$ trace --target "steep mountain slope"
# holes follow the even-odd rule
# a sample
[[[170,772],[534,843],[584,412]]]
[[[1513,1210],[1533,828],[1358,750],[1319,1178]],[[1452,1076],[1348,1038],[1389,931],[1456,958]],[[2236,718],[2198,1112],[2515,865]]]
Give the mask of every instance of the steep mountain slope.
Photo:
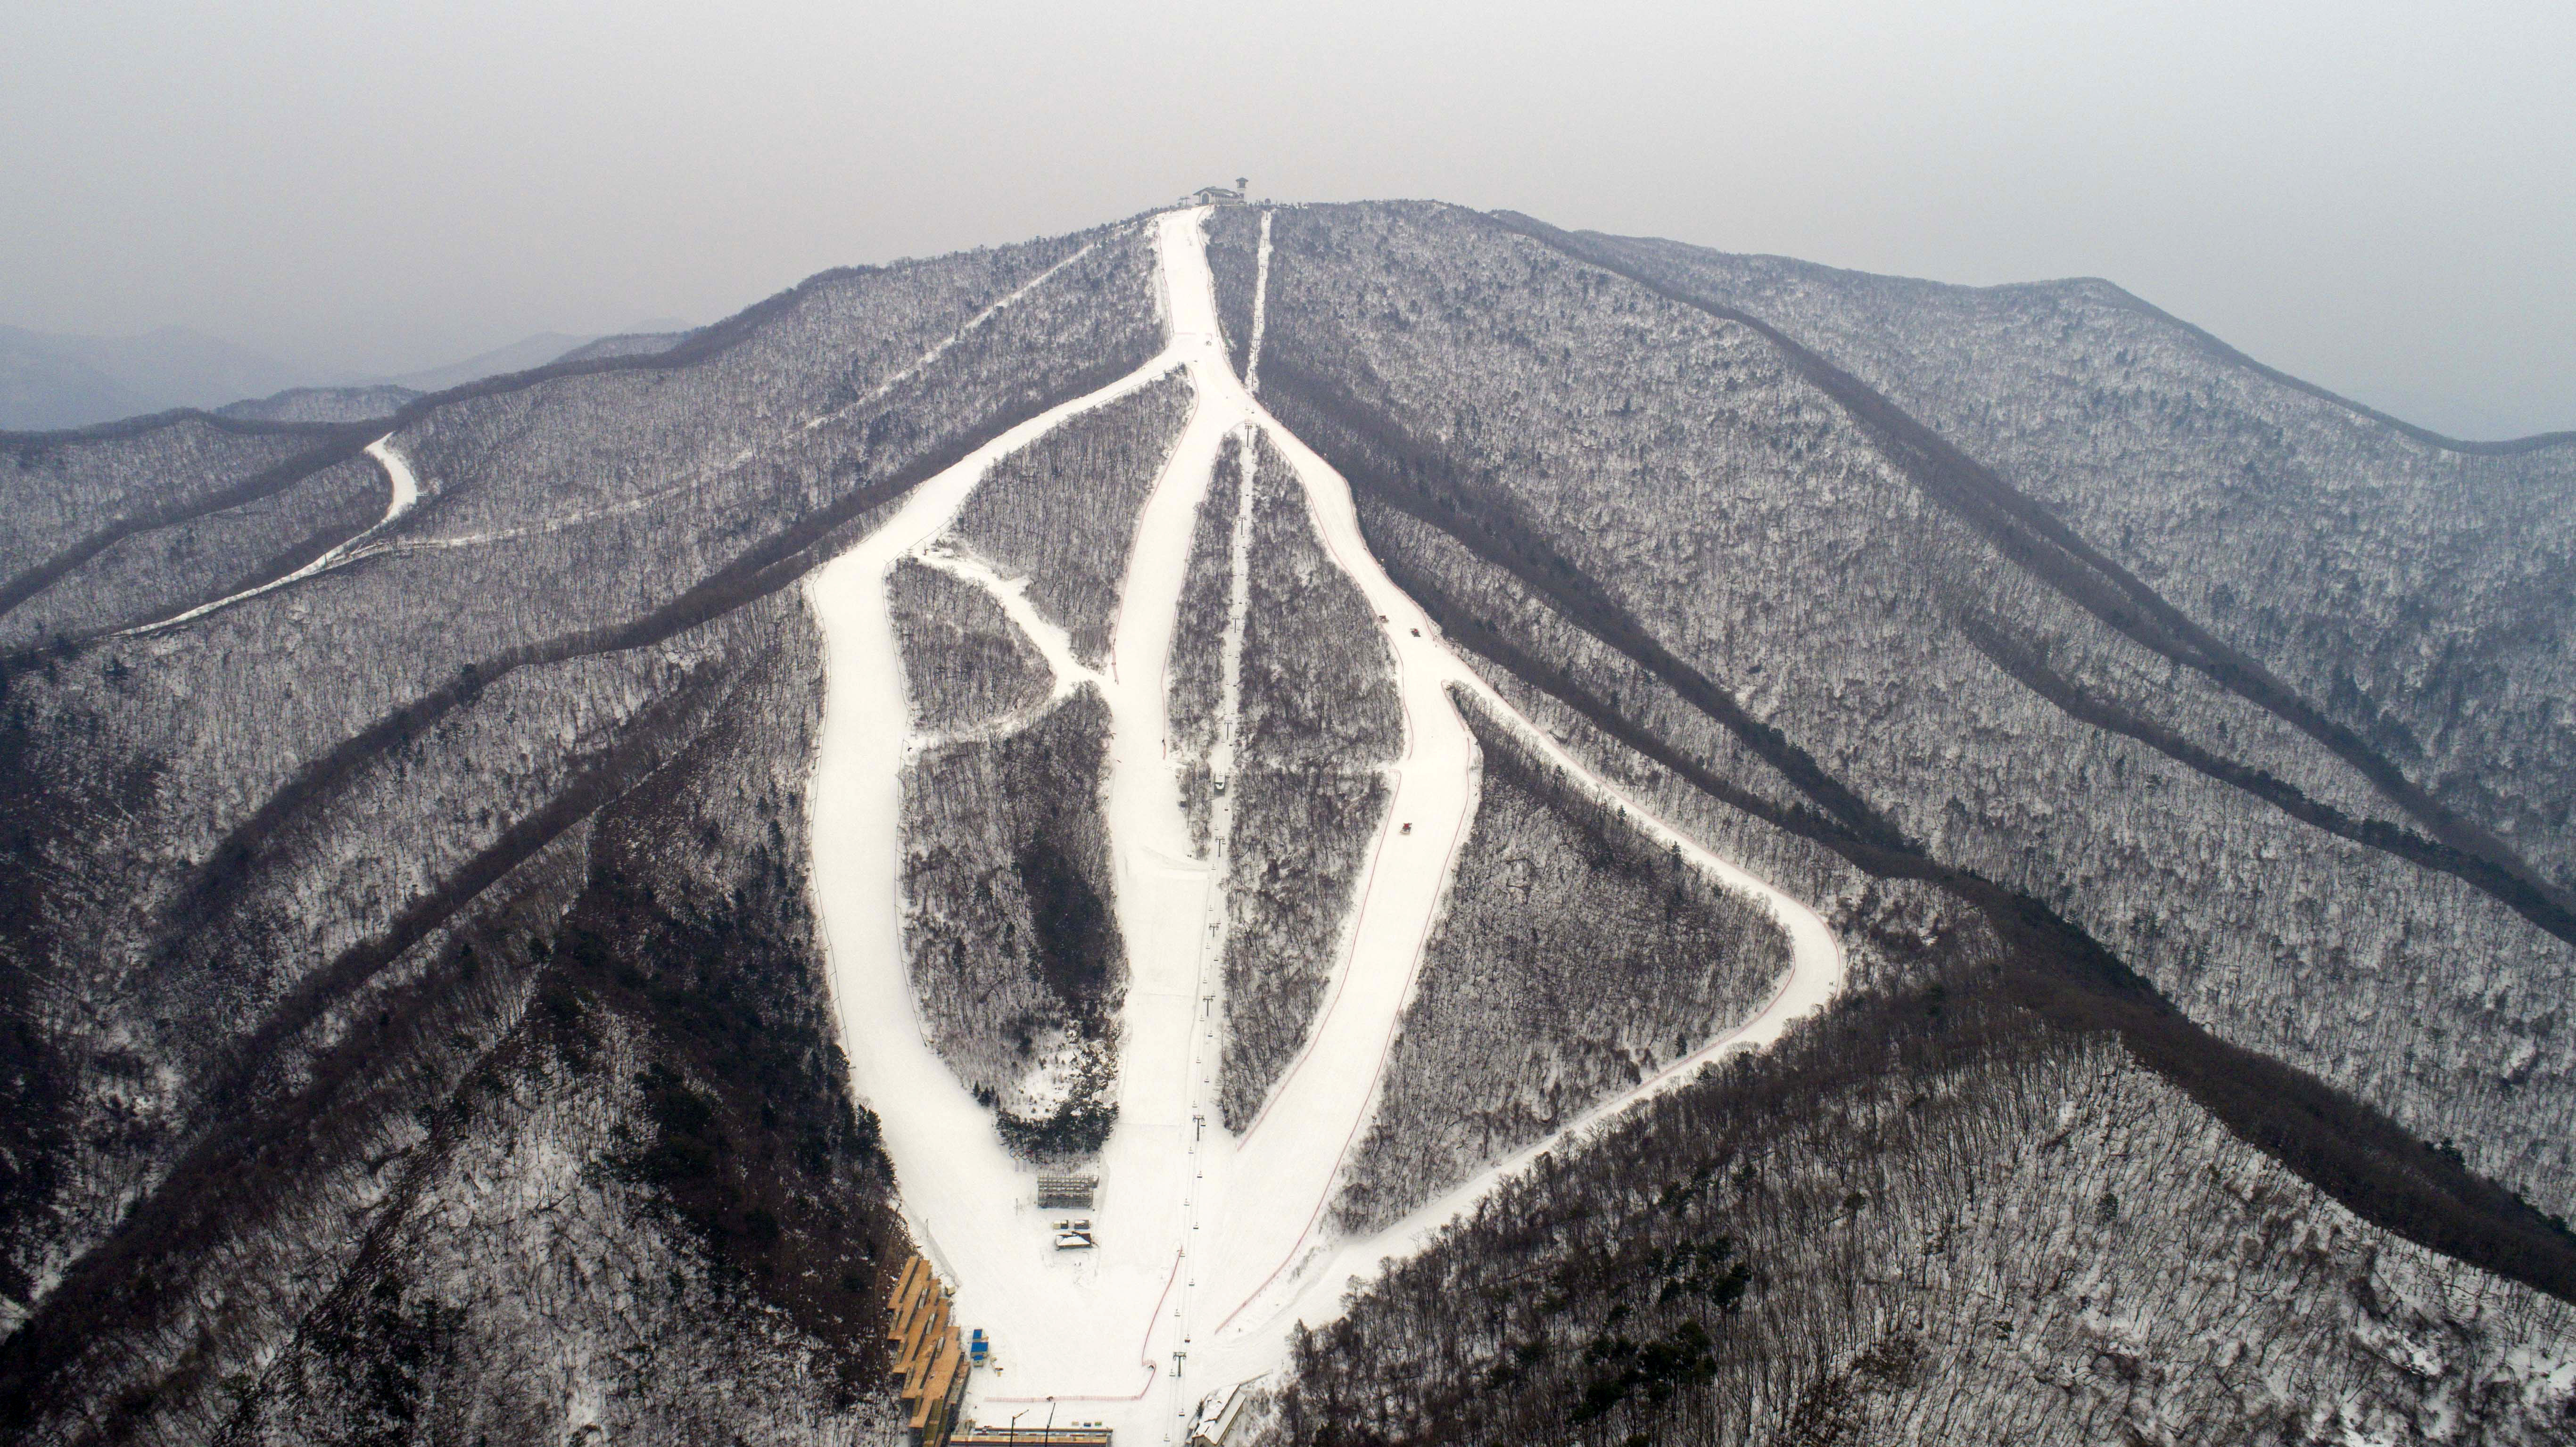
[[[1265,396],[1355,481],[1375,544],[1462,628],[1499,628],[1531,676],[1572,666],[1581,635],[1627,658],[1649,697],[1597,696],[1613,712],[1687,704],[1660,737],[1740,790],[1821,816],[1813,836],[1888,855],[1871,872],[1963,871],[2060,914],[2226,1038],[2319,1072],[2563,1215],[2576,1201],[2568,1141],[2576,1082],[2555,1018],[2576,961],[2553,904],[2489,870],[2442,867],[2367,840],[2391,834],[2437,849],[2416,809],[2275,712],[2219,662],[2189,669],[2149,644],[2181,635],[2073,574],[2083,546],[2053,515],[1959,484],[1965,457],[1939,454],[1857,390],[1829,388],[1793,345],[1586,260],[1527,227],[1441,207],[1280,212],[1268,285]],[[1573,626],[1554,642],[1510,626],[1532,607]],[[2195,738],[2226,761],[2193,760]]]
[[[1483,757],[1478,814],[1389,1066],[1382,1104],[1356,1155],[1336,1214],[1355,1232],[1381,1228],[1493,1161],[1553,1132],[1619,1089],[1632,1087],[1752,1016],[1786,976],[1789,942],[1756,904],[1695,874],[1674,851],[1659,850],[1489,717],[1470,712]]]
[[[2362,1222],[2238,1141],[2103,1037],[2062,1034],[2006,1002],[1972,968],[1846,1011],[1757,1067],[1739,1067],[1653,1105],[1643,1117],[1517,1180],[1365,1298],[1348,1318],[1304,1341],[1273,1430],[1294,1441],[1798,1443],[2563,1442],[2570,1431],[2576,1309],[2523,1287],[2474,1274]]]
[[[789,586],[883,501],[1052,396],[1154,347],[1148,260],[1132,235],[1076,238],[891,270],[828,274],[784,296],[697,353],[583,365],[406,411],[388,443],[423,495],[378,547],[303,581],[138,637],[93,632],[75,652],[14,660],[5,695],[11,858],[5,963],[20,1065],[9,1082],[6,1398],[20,1427],[48,1435],[193,1433],[252,1399],[337,1281],[364,1317],[370,1254],[449,1216],[410,1214],[487,1178],[446,1174],[468,1159],[571,1159],[600,1250],[627,1254],[650,1225],[743,1311],[782,1317],[740,1350],[826,1352],[861,1400],[880,1393],[865,1316],[882,1237],[882,1169],[845,1095],[804,912],[801,795],[816,658]],[[349,434],[182,421],[28,444],[11,479],[31,523],[73,483],[123,512],[127,537],[283,495],[348,463]],[[509,1327],[469,1313],[515,1296],[514,1262],[441,1227],[418,1280],[383,1298],[467,1312],[451,1394],[586,1341],[578,1313]],[[698,816],[656,821],[644,856],[602,855],[604,821],[673,782],[712,741],[744,728],[764,790],[720,792]],[[104,556],[69,506],[63,527],[24,530],[18,577],[81,577]],[[667,1334],[702,1310],[677,1286],[634,1298],[625,1330]],[[548,1069],[526,1032],[573,1032],[608,1072]],[[182,549],[177,596],[221,596],[233,563]],[[690,1373],[643,1373],[627,1411],[688,1400]],[[735,1348],[686,1334],[706,1376]],[[515,908],[532,913],[514,930],[480,922]],[[261,1299],[229,1307],[229,1281]]]
[[[2267,370],[2104,282],[1970,289],[1864,277],[1767,259],[1724,257],[1670,244],[1586,238],[1613,259],[1677,293],[1759,317],[1809,345],[1996,471],[2226,644],[2256,659],[2321,716],[2488,836],[2482,840],[2422,816],[2422,827],[2562,892],[2576,876],[2566,782],[2576,765],[2576,720],[2560,706],[2572,683],[2565,634],[2539,626],[2571,566],[2569,503],[2576,498],[2576,435],[2509,444],[2459,444],[2373,414]]]
[[[817,277],[730,320],[440,392],[0,438],[0,1424],[24,1441],[897,1441],[904,1426],[882,1345],[887,1275],[917,1249],[992,1347],[964,1408],[992,1425],[1052,1402],[1131,1441],[1209,1430],[1241,1442],[2559,1441],[2576,1425],[2576,1078],[2565,552],[2576,444],[2462,448],[2314,394],[2101,284],[1942,289],[1414,203],[1168,211],[1070,238]]]
[[[1219,1105],[1226,1127],[1242,1133],[1259,1117],[1281,1073],[1304,1047],[1332,976],[1355,893],[1391,796],[1382,769],[1402,752],[1404,724],[1390,652],[1372,625],[1369,603],[1329,557],[1292,467],[1265,438],[1256,435],[1229,487],[1212,487],[1199,524],[1200,536],[1222,538],[1224,546],[1194,551],[1210,594],[1193,630],[1210,651],[1210,789],[1217,761],[1226,763],[1227,950],[1223,968],[1226,1037]]]

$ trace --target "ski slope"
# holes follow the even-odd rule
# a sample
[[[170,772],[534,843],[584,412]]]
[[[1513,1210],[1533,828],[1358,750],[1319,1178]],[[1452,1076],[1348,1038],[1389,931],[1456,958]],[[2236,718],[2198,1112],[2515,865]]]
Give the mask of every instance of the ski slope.
[[[1023,424],[916,490],[888,523],[808,580],[807,595],[825,635],[826,707],[812,790],[813,884],[857,1094],[879,1114],[908,1224],[955,1291],[958,1320],[989,1333],[997,1366],[974,1376],[967,1414],[993,1424],[1030,1409],[1114,1428],[1126,1443],[1180,1441],[1201,1396],[1274,1369],[1297,1322],[1321,1323],[1383,1256],[1410,1250],[1554,1137],[1485,1172],[1386,1231],[1360,1241],[1334,1238],[1325,1216],[1343,1165],[1370,1121],[1387,1058],[1476,808],[1481,759],[1452,694],[1469,694],[1657,839],[1771,910],[1792,942],[1792,966],[1758,1015],[1568,1129],[1580,1132],[1679,1082],[1716,1054],[1766,1044],[1841,986],[1840,947],[1816,913],[1644,811],[1528,722],[1462,661],[1365,548],[1348,484],[1265,411],[1229,366],[1217,326],[1200,209],[1154,218],[1166,348],[1129,377]],[[1094,1251],[1058,1253],[1035,1199],[1035,1174],[1002,1148],[991,1120],[925,1041],[901,941],[901,787],[905,765],[932,741],[913,736],[886,585],[891,568],[910,555],[990,590],[1056,669],[1055,701],[1081,685],[1099,688],[1112,718],[1105,806],[1130,983],[1121,1014],[1117,1124],[1099,1158]],[[1191,848],[1163,686],[1193,530],[1226,436],[1264,432],[1292,465],[1330,558],[1363,590],[1394,659],[1405,728],[1403,753],[1383,770],[1392,796],[1360,878],[1331,981],[1306,1044],[1240,1139],[1216,1125],[1231,800],[1215,799],[1213,845],[1202,859]],[[1178,367],[1194,388],[1194,407],[1138,517],[1107,671],[1085,671],[1012,580],[942,536],[991,464],[1082,412],[1128,394]],[[1245,525],[1236,518],[1217,769],[1230,768],[1240,685]]]
[[[365,451],[386,473],[389,486],[388,506],[380,520],[288,574],[192,608],[170,617],[127,629],[118,636],[138,636],[162,631],[323,573],[375,551],[369,544],[396,524],[417,504],[421,493],[418,480],[406,459],[392,447],[391,432],[368,445]]]

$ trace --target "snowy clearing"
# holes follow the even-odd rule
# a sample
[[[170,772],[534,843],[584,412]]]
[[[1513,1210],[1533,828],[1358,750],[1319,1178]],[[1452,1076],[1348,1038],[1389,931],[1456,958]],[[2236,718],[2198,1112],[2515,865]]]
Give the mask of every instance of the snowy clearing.
[[[1025,423],[914,491],[888,523],[809,580],[807,594],[825,635],[826,709],[812,792],[814,888],[857,1094],[879,1113],[909,1225],[955,1291],[958,1319],[991,1335],[996,1364],[974,1378],[967,1413],[990,1423],[1053,1400],[1059,1422],[1102,1422],[1138,1440],[1179,1441],[1201,1396],[1278,1367],[1293,1324],[1329,1319],[1347,1285],[1418,1242],[1530,1156],[1680,1082],[1720,1052],[1761,1046],[1830,997],[1843,980],[1842,951],[1815,912],[1700,847],[1623,796],[1520,716],[1457,657],[1365,548],[1347,483],[1267,414],[1229,367],[1217,326],[1200,209],[1155,218],[1160,290],[1169,329],[1166,350],[1129,377]],[[1372,1238],[1334,1240],[1325,1213],[1348,1154],[1370,1121],[1384,1066],[1477,803],[1480,755],[1451,693],[1466,692],[1646,831],[1731,887],[1763,901],[1791,939],[1793,967],[1754,1019]],[[1131,980],[1121,1014],[1117,1124],[1099,1158],[1093,1250],[1057,1252],[1050,1213],[1036,1208],[1036,1171],[1003,1148],[991,1119],[926,1043],[907,975],[898,896],[902,768],[916,749],[886,587],[890,569],[910,555],[989,589],[1054,667],[1057,698],[1086,681],[1100,687],[1112,714],[1107,816]],[[1307,1043],[1239,1140],[1216,1123],[1231,801],[1218,796],[1209,858],[1195,858],[1168,734],[1165,672],[1197,514],[1227,435],[1263,431],[1291,462],[1330,557],[1367,597],[1395,660],[1406,745],[1384,772],[1392,796],[1342,932],[1335,972]],[[1065,634],[1037,617],[1020,586],[939,540],[992,463],[1074,416],[1140,389],[1178,366],[1195,388],[1194,408],[1138,518],[1107,672],[1082,669]],[[1238,517],[1216,770],[1230,767],[1240,688],[1245,529]]]

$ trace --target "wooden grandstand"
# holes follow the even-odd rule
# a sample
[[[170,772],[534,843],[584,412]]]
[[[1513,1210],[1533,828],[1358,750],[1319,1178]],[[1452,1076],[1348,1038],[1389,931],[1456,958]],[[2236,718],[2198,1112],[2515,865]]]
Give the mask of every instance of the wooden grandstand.
[[[907,1261],[890,1296],[889,1340],[895,1345],[894,1373],[901,1379],[901,1399],[909,1409],[908,1438],[913,1447],[948,1447],[971,1370],[951,1309],[950,1295],[927,1260],[916,1254]]]

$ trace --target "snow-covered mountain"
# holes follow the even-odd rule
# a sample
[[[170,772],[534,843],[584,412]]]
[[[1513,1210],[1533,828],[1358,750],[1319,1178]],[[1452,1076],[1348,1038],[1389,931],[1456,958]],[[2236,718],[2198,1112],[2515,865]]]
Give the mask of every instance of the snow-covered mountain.
[[[898,1441],[929,1364],[890,1376],[889,1294],[916,1253],[989,1348],[959,1389],[969,1419],[1105,1425],[1122,1442],[2564,1441],[2576,1421],[2576,1047],[2563,1018],[2576,976],[2576,435],[2461,445],[2319,393],[2100,281],[1965,290],[1591,233],[1427,203],[1259,207],[1224,199],[1021,246],[825,274],[704,330],[592,344],[559,363],[442,391],[0,437],[0,1017],[0,1421],[25,1441]]]

